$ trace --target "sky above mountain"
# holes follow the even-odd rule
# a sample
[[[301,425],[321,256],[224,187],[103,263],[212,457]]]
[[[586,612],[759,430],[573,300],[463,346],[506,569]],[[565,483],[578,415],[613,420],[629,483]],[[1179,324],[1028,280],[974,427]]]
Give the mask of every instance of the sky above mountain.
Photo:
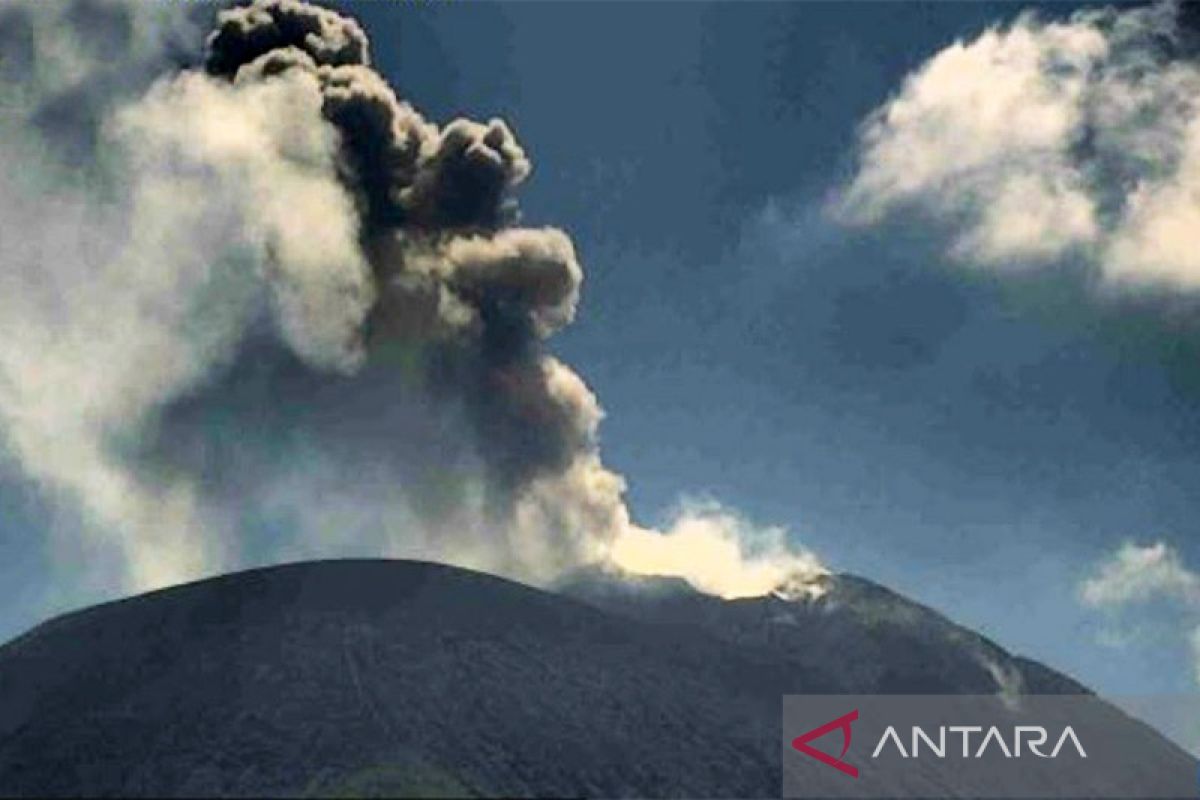
[[[709,494],[763,522],[782,524],[836,568],[865,573],[1110,691],[1181,690],[1193,686],[1186,611],[1171,607],[1114,616],[1080,600],[1080,584],[1123,543],[1164,544],[1196,563],[1193,486],[1197,476],[1197,334],[1185,299],[1115,303],[1092,297],[1068,273],[1022,271],[1015,280],[956,263],[933,222],[910,215],[850,229],[830,217],[830,200],[855,173],[860,125],[935,54],[1015,19],[1024,9],[1010,4],[662,4],[635,7],[576,4],[421,9],[416,25],[389,11],[364,8],[367,23],[396,46],[380,58],[433,113],[483,108],[510,119],[540,163],[523,202],[528,217],[565,219],[589,272],[578,321],[558,345],[601,397],[607,413],[602,435],[608,457],[629,478],[634,510],[664,517],[680,495]],[[1077,9],[1057,3],[1031,9],[1046,20],[1067,20]]]
[[[625,478],[632,517],[668,531],[681,517],[729,514],[747,528],[777,530],[836,570],[862,573],[1106,692],[1127,693],[1190,690],[1198,677],[1191,639],[1200,618],[1200,540],[1195,525],[1200,459],[1200,333],[1194,322],[1194,257],[1166,246],[1192,219],[1200,186],[1188,165],[1192,44],[1185,19],[1169,47],[1132,9],[1097,23],[1062,2],[1028,9],[1008,3],[364,3],[339,4],[370,33],[374,68],[430,120],[504,118],[534,165],[519,195],[523,226],[555,225],[569,233],[585,275],[575,319],[548,347],[584,379],[606,412],[599,433],[606,464]],[[115,591],[104,584],[63,588],[62,540],[42,533],[72,523],[53,490],[25,475],[16,456],[6,459],[0,493],[0,632],[15,633],[51,612]],[[1127,118],[1104,118],[1114,96],[1134,98]],[[370,555],[343,541],[318,554]]]

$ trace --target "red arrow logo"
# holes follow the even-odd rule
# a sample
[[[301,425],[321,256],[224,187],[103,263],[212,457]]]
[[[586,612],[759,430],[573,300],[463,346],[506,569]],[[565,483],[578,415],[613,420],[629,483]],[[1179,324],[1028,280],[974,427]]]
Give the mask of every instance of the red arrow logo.
[[[811,730],[794,739],[791,744],[794,749],[842,772],[852,777],[857,778],[859,774],[859,769],[841,760],[845,755],[850,745],[852,736],[851,724],[858,719],[859,713],[856,709],[849,713]],[[837,729],[841,729],[843,736],[843,746],[839,757],[834,757],[826,753],[811,747],[808,743]]]

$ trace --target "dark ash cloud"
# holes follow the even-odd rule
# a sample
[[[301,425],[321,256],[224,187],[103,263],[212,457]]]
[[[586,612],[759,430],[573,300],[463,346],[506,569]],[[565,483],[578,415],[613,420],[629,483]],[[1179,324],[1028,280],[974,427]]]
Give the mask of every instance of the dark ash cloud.
[[[124,588],[145,588],[262,560],[354,553],[432,557],[540,581],[584,563],[607,562],[626,569],[698,576],[702,588],[722,593],[766,590],[782,579],[821,571],[810,554],[790,551],[780,529],[759,530],[712,504],[681,511],[666,534],[635,525],[623,501],[624,480],[602,464],[597,437],[603,411],[581,377],[548,350],[551,338],[574,319],[584,273],[568,234],[521,220],[517,193],[533,167],[513,132],[503,120],[432,122],[404,100],[371,65],[368,39],[357,22],[332,10],[292,0],[258,0],[217,12],[203,53],[191,64],[171,63],[168,48],[133,24],[131,49],[160,57],[154,83],[111,94],[87,81],[96,68],[80,47],[68,47],[61,80],[0,97],[25,111],[0,143],[0,177],[19,174],[25,184],[0,193],[0,217],[30,232],[22,241],[0,240],[6,292],[0,294],[0,319],[21,334],[0,345],[0,431],[28,479],[75,503],[86,526],[80,540],[112,557]],[[54,127],[87,138],[88,163],[104,164],[81,186],[42,145],[34,113],[82,86],[100,101],[84,120],[64,114]],[[35,52],[61,52],[70,23],[44,16],[28,30],[0,25],[0,40],[28,41]],[[110,64],[106,75],[136,70],[142,55]],[[139,6],[104,0],[116,23]],[[62,394],[63,384],[78,386],[79,397]]]

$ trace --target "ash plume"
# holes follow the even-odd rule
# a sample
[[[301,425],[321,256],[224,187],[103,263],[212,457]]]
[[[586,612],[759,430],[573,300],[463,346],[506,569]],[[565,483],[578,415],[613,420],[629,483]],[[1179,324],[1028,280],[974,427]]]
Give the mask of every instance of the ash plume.
[[[0,166],[25,186],[0,198],[0,213],[32,232],[21,243],[0,245],[9,284],[0,317],[18,331],[0,351],[0,410],[9,447],[24,474],[48,492],[72,498],[87,545],[116,555],[115,569],[125,587],[143,588],[256,561],[348,553],[434,557],[541,582],[580,565],[599,562],[630,570],[692,575],[689,553],[705,552],[702,587],[721,594],[767,591],[775,581],[822,572],[810,553],[789,548],[776,528],[762,533],[725,509],[679,514],[665,534],[634,524],[623,499],[624,479],[604,466],[598,447],[600,404],[579,375],[549,352],[548,339],[574,319],[584,273],[571,240],[562,230],[522,223],[516,192],[531,173],[531,162],[503,120],[431,122],[396,94],[371,64],[369,41],[357,22],[335,11],[294,0],[259,0],[218,12],[202,51],[191,65],[165,64],[158,79],[84,123],[105,170],[86,188],[69,184],[50,155],[25,158],[41,140],[29,125],[17,125],[0,155]],[[62,44],[63,32],[50,21],[33,45]],[[25,86],[19,104],[63,91]],[[116,13],[142,13],[113,2]]]

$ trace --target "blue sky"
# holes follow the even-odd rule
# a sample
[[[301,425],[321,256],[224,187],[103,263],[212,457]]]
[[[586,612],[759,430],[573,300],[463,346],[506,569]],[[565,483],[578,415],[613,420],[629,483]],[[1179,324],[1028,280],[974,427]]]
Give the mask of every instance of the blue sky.
[[[1094,643],[1101,621],[1077,602],[1077,585],[1092,564],[1124,539],[1164,539],[1194,557],[1200,386],[1195,381],[1196,332],[1155,313],[1091,307],[1060,278],[1030,278],[1016,284],[952,269],[929,234],[904,222],[872,230],[844,230],[825,214],[827,198],[852,170],[857,125],[898,88],[903,76],[946,45],[1015,15],[1012,3],[702,3],[433,5],[405,12],[362,6],[383,69],[431,116],[500,114],[511,121],[536,163],[523,203],[527,220],[559,223],[573,233],[587,272],[581,315],[556,346],[593,386],[608,413],[602,434],[607,459],[628,478],[634,512],[654,520],[682,494],[710,494],[764,523],[782,523],[837,568],[862,573],[933,605],[1014,649],[1048,661],[1112,692],[1180,690],[1191,686],[1186,644],[1138,619],[1141,638],[1119,650]],[[1059,18],[1073,9],[1057,2],[1041,12]]]
[[[606,460],[628,479],[632,510],[647,523],[664,519],[682,496],[711,496],[764,524],[782,524],[836,569],[859,573],[933,606],[1013,650],[1045,661],[1106,692],[1179,692],[1193,686],[1187,643],[1173,622],[1160,615],[1112,621],[1079,603],[1079,583],[1094,565],[1126,540],[1166,540],[1191,564],[1200,560],[1194,491],[1200,477],[1200,337],[1186,315],[1167,315],[1158,304],[1089,303],[1069,275],[1033,274],[1013,281],[948,263],[943,240],[921,223],[901,217],[870,228],[847,228],[829,217],[828,200],[854,173],[859,126],[926,58],[1019,10],[1013,3],[469,3],[349,4],[372,36],[376,65],[431,119],[501,116],[511,123],[536,166],[521,199],[525,221],[559,225],[571,233],[587,273],[578,321],[555,339],[554,349],[587,380],[607,412],[601,435]],[[56,605],[48,547],[15,531],[42,526],[54,515],[46,498],[16,479],[5,485],[0,543],[0,633],[16,633]],[[1073,8],[1056,2],[1041,12],[1064,18]],[[1126,641],[1119,647],[1097,641],[1116,629]]]

